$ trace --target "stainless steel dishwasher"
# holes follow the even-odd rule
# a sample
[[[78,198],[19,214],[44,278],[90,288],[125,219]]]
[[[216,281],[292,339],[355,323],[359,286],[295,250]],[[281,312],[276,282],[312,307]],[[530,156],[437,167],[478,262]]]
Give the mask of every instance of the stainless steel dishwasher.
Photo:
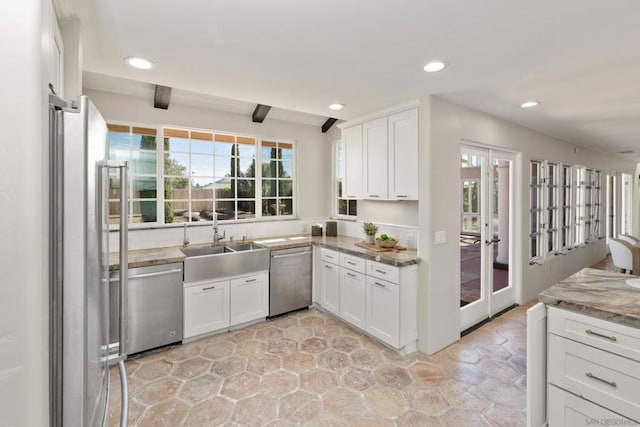
[[[132,354],[173,343],[182,341],[183,335],[183,277],[182,262],[161,265],[129,269],[128,282],[128,353]],[[119,300],[118,271],[112,271],[110,275],[110,299]],[[110,329],[111,342],[117,342],[119,324],[111,314]]]
[[[270,293],[269,316],[274,316],[307,307],[312,303],[312,246],[305,246],[296,248],[271,251],[270,266]]]

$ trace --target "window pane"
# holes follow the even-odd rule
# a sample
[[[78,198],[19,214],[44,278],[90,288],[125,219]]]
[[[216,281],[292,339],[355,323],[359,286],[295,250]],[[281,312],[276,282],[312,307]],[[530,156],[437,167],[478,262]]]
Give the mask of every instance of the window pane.
[[[213,185],[212,178],[192,178],[191,183],[191,200],[197,200],[195,199],[202,200],[204,199],[212,201],[213,197]]]
[[[293,176],[293,162],[289,161],[284,161],[283,160],[281,169],[279,171],[279,178],[292,178]]]
[[[262,166],[262,172],[263,178],[274,178],[278,177],[278,171],[280,162],[276,161],[277,160],[265,161],[263,159]]]
[[[213,204],[213,199],[205,200],[198,200],[192,199],[191,204],[192,220],[205,221],[211,221],[213,218],[213,209],[212,211]]]
[[[133,134],[132,137],[133,149],[150,150],[156,150],[157,146],[156,141],[156,136],[146,135]]]
[[[343,197],[342,181],[340,179],[337,183],[337,195],[339,199]]]
[[[109,139],[108,143],[110,148],[126,148],[128,151],[130,144],[130,134],[126,133],[114,132],[109,132]]]
[[[251,158],[255,158],[256,154],[256,148],[254,145],[242,144],[238,144],[238,154],[240,157]]]
[[[237,198],[255,198],[255,180],[239,179],[237,182],[238,187],[237,190]]]
[[[132,203],[132,222],[136,223],[157,222],[157,213],[156,200],[138,200],[137,202],[135,199]]]
[[[280,155],[282,160],[291,161],[293,161],[293,150],[289,148],[282,148],[284,149],[280,149]]]
[[[188,216],[185,216],[188,210],[188,201],[165,201],[165,223],[180,223],[188,221]]]
[[[164,171],[165,175],[182,176],[187,176],[189,169],[189,154],[168,153],[164,153]]]
[[[348,214],[351,215],[356,216],[357,214],[357,200],[348,200]]]
[[[127,150],[122,150],[114,149],[110,147],[109,150],[109,159],[111,160],[122,161],[126,161],[130,160],[130,152]]]
[[[197,176],[214,176],[213,169],[213,157],[204,155],[191,155],[191,174]]]
[[[202,154],[213,155],[213,142],[209,141],[195,140],[191,140],[191,153]]]
[[[262,196],[265,197],[274,197],[276,196],[277,186],[277,181],[275,180],[264,180],[263,178],[262,183]]]
[[[281,197],[292,197],[293,193],[293,181],[289,180],[280,180],[279,183],[279,191],[278,195]]]
[[[216,180],[215,187],[215,199],[235,199],[235,187],[236,183],[234,178],[225,178]]]
[[[280,210],[279,214],[282,215],[292,215],[293,213],[293,203],[292,199],[280,199],[280,203],[279,204]]]
[[[262,202],[262,215],[265,216],[270,216],[277,215],[277,208],[276,199],[263,199]]]
[[[248,219],[255,218],[255,201],[238,201],[238,208],[237,215],[238,219]]]
[[[170,138],[165,138],[165,151],[174,151],[185,152],[185,153],[189,152],[189,140],[184,138],[168,137]]]
[[[156,167],[157,161],[157,157],[155,152],[133,151],[132,154],[132,158],[133,162],[130,165],[130,169],[131,173],[136,174],[145,174],[156,175],[157,171]]]
[[[131,197],[135,199],[155,199],[157,196],[157,180],[156,176],[132,176],[132,192]]]
[[[188,199],[188,192],[189,178],[164,178],[164,185],[165,199]]]
[[[343,199],[339,199],[338,202],[338,214],[343,215],[347,215],[347,209],[348,207],[347,200]]]
[[[243,177],[248,177],[255,178],[255,159],[242,159],[242,157],[239,161],[239,167],[238,176]]]
[[[263,146],[261,149],[261,156],[263,160],[264,161],[268,161],[268,159],[273,159],[277,158],[277,149],[273,147],[267,147]]]
[[[216,214],[218,220],[236,220],[235,211],[235,201],[219,201],[219,199],[216,203]]]
[[[231,156],[235,154],[236,152],[235,144],[231,143],[220,142],[216,142],[215,145],[215,155],[218,156]]]
[[[220,178],[225,177],[230,177],[235,176],[235,168],[237,159],[230,157],[219,157],[215,156],[215,176]]]

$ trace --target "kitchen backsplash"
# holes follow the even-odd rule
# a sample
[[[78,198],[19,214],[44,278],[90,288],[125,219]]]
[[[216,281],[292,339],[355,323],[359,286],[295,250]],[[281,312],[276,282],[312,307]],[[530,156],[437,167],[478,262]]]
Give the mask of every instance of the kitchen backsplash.
[[[301,234],[310,234],[312,224],[319,223],[323,225],[323,230],[326,230],[326,217],[294,220],[228,224],[219,224],[219,234],[225,233],[224,243],[230,240],[240,241],[244,238],[251,240],[268,237]],[[129,250],[148,249],[162,247],[181,246],[184,238],[184,227],[163,227],[161,228],[131,229],[129,233]],[[399,244],[416,248],[417,228],[413,227],[387,224],[378,224],[379,228],[378,235],[384,233],[399,239]],[[187,238],[191,244],[198,244],[211,243],[213,239],[213,230],[212,223],[200,224],[195,223],[187,226]],[[363,223],[354,221],[338,220],[338,235],[360,238],[364,240]],[[110,235],[110,251],[118,251],[118,233],[114,230]]]

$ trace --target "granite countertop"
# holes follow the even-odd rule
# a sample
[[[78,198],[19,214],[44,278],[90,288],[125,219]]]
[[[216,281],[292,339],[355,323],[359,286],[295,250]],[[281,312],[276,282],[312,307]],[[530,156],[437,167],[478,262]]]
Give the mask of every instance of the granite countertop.
[[[397,250],[382,252],[377,252],[356,246],[355,242],[362,242],[362,239],[343,236],[332,237],[324,236],[297,235],[268,239],[259,239],[254,242],[271,250],[288,249],[303,246],[315,245],[361,257],[367,259],[399,267],[417,264],[419,264],[420,260],[415,249]]]
[[[374,252],[354,245],[362,239],[340,236],[336,237],[301,235],[297,235],[253,240],[256,244],[271,250],[276,250],[315,245],[320,246],[398,267],[419,264],[420,260],[415,249],[409,249],[400,251]],[[157,265],[183,261],[185,257],[180,246],[172,247],[129,251],[129,268]],[[110,270],[118,270],[118,253],[110,253]],[[189,247],[208,246],[206,245],[193,245]],[[230,242],[220,242],[221,246]]]
[[[639,277],[608,271],[585,268],[541,293],[538,298],[541,302],[617,323],[636,328],[640,328],[640,289],[627,285],[627,279],[634,279]]]

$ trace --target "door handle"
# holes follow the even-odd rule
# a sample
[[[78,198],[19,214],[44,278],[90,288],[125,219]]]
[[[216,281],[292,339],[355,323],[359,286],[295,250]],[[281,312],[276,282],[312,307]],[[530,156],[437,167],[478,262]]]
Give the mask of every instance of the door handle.
[[[487,240],[486,239],[485,244],[488,246],[494,243],[496,243],[500,242],[500,239],[493,239],[491,240]]]

